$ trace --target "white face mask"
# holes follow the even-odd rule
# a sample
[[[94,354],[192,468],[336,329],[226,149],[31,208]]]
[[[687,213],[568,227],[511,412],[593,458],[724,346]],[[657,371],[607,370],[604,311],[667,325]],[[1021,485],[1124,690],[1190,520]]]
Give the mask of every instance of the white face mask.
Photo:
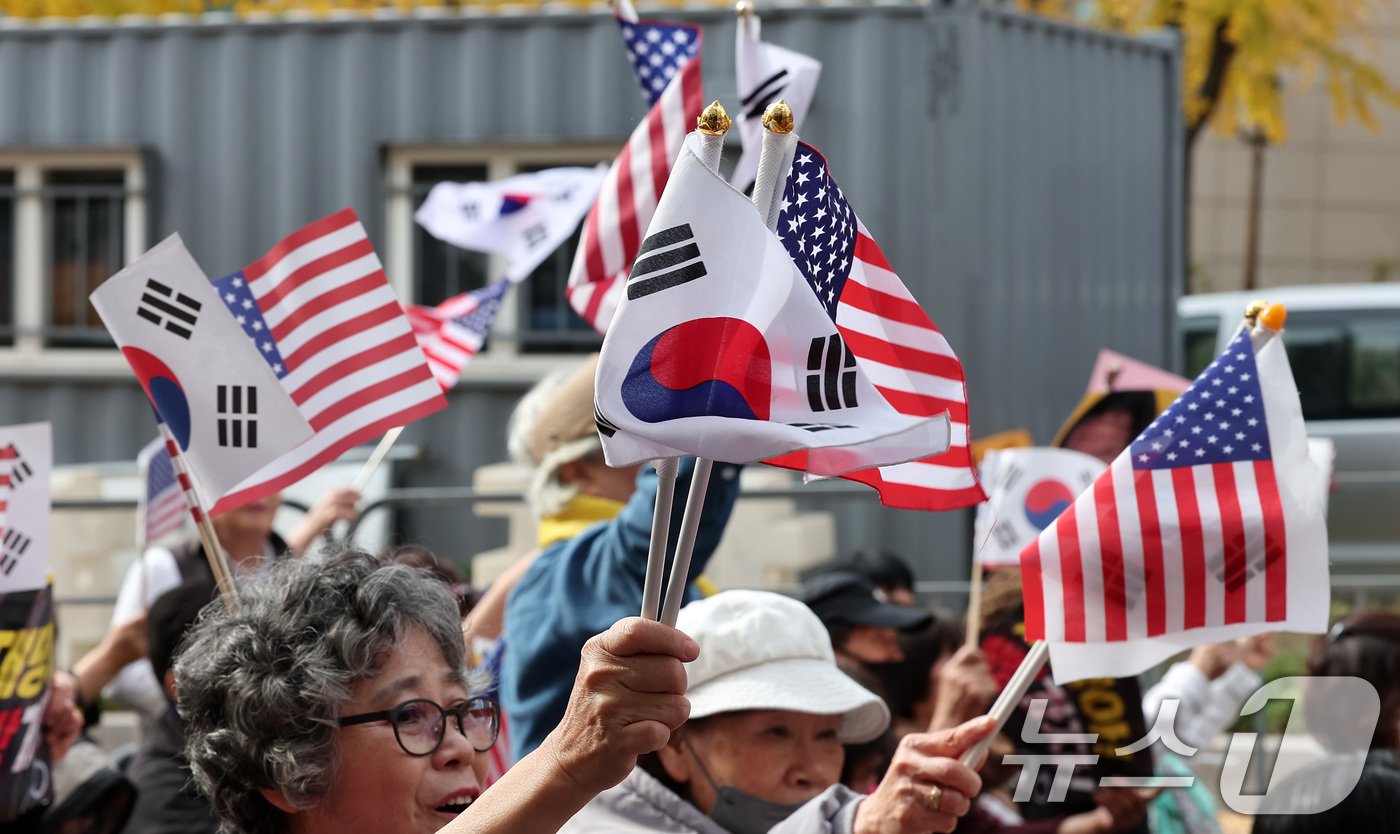
[[[730,785],[717,786],[703,762],[685,738],[682,742],[716,795],[715,803],[708,815],[719,826],[732,834],[765,834],[790,816],[806,803],[800,802],[787,804],[768,801],[744,792]]]

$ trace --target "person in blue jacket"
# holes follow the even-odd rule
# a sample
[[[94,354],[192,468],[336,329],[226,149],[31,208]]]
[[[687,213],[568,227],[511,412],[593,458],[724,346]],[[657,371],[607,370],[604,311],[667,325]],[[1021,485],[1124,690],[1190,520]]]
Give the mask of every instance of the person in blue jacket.
[[[605,465],[593,418],[595,355],[567,378],[547,379],[523,399],[511,423],[511,452],[535,466],[530,496],[540,519],[540,550],[508,595],[504,615],[505,654],[501,669],[501,703],[509,723],[512,760],[516,761],[536,748],[562,717],[578,670],[580,651],[587,639],[640,610],[658,478],[652,467],[609,468]],[[688,577],[687,602],[700,596],[693,584],[717,548],[739,492],[738,466],[720,464],[713,469]],[[693,468],[693,459],[680,466],[671,526],[671,553],[675,545]]]

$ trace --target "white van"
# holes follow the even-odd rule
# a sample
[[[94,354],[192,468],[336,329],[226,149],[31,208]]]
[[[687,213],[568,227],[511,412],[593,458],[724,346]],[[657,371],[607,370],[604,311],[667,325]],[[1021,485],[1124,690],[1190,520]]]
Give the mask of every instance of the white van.
[[[1335,474],[1329,509],[1330,558],[1338,571],[1367,573],[1400,571],[1400,284],[1288,286],[1257,291],[1186,296],[1177,305],[1186,376],[1195,377],[1235,333],[1248,302],[1258,298],[1287,305],[1286,346],[1310,435],[1332,438],[1336,447]]]

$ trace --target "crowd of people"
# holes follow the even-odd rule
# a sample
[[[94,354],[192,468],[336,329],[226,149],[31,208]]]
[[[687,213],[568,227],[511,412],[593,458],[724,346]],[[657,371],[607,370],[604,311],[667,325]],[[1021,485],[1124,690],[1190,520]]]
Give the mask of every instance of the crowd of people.
[[[511,454],[533,471],[529,497],[538,517],[538,547],[488,588],[473,591],[445,558],[412,546],[372,555],[323,536],[336,522],[354,518],[358,493],[342,488],[324,495],[285,540],[271,530],[277,499],[253,503],[213,522],[239,585],[236,609],[221,601],[196,539],[148,550],[127,577],[107,637],[53,682],[44,729],[54,760],[82,760],[82,729],[104,697],[137,713],[140,739],[135,754],[76,786],[88,814],[62,828],[42,816],[19,821],[20,830],[201,834],[427,834],[432,831],[723,834],[1052,834],[1216,834],[1222,831],[1214,798],[1206,789],[1101,786],[1101,777],[1181,775],[1189,763],[1168,750],[1121,752],[1170,710],[1177,739],[1204,749],[1237,721],[1274,649],[1269,636],[1195,649],[1144,692],[1135,678],[1059,686],[1042,673],[1001,732],[986,712],[1025,653],[1017,572],[1000,570],[988,583],[976,645],[967,645],[960,617],[919,607],[910,566],[889,552],[861,551],[811,569],[794,594],[706,588],[702,576],[739,496],[739,466],[717,465],[711,477],[681,617],[676,627],[638,618],[658,479],[650,468],[612,469],[604,463],[592,416],[594,363],[543,380],[520,404],[508,430]],[[1380,717],[1358,788],[1336,808],[1310,817],[1260,816],[1254,830],[1269,834],[1338,831],[1400,812],[1400,615],[1369,611],[1346,618],[1312,651],[1310,674],[1359,676],[1379,692]],[[1156,411],[1150,404],[1107,400],[1088,404],[1061,436],[1062,444],[1111,458]],[[1097,754],[1062,784],[1052,767],[1024,790],[1007,754],[1084,754]],[[1113,704],[1119,746],[1054,740],[1105,731],[1102,704]],[[986,738],[991,755],[964,764],[962,757]],[[683,495],[695,470],[682,465],[676,491]]]

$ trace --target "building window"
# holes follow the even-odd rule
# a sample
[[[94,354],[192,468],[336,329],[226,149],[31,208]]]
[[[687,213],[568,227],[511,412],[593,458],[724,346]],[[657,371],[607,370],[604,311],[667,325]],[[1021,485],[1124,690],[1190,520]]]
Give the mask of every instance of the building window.
[[[125,194],[125,171],[95,169],[91,170],[51,170],[46,172],[42,197],[47,235],[48,298],[47,345],[54,347],[112,346],[113,342],[87,297],[98,285],[120,270],[126,262],[123,251]]]
[[[110,348],[112,341],[88,299],[90,293],[144,250],[146,225],[143,165],[136,151],[8,152],[0,148],[0,345],[20,350]]]
[[[390,279],[411,303],[436,304],[451,296],[483,286],[503,272],[505,263],[482,254],[462,250],[433,238],[413,222],[411,217],[433,186],[441,182],[488,181],[559,166],[592,165],[615,156],[616,147],[584,147],[576,148],[395,148],[388,155],[389,228],[386,263]],[[493,329],[489,353],[568,353],[595,351],[602,340],[569,306],[564,292],[580,232],[576,233],[507,297]]]

